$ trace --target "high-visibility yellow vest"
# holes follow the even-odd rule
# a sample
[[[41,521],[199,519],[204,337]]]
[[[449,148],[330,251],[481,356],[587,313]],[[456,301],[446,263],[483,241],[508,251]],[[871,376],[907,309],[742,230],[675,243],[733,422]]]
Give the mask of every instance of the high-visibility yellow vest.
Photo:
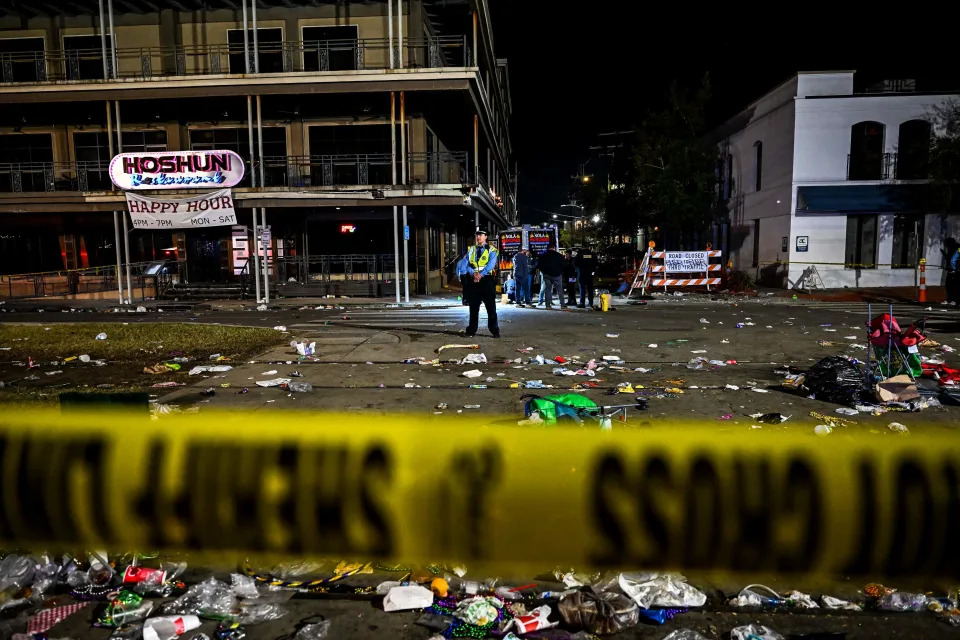
[[[468,253],[468,260],[472,268],[476,270],[481,270],[488,264],[490,256],[490,250],[489,246],[485,246],[483,251],[478,261],[476,255],[477,246],[472,246]]]

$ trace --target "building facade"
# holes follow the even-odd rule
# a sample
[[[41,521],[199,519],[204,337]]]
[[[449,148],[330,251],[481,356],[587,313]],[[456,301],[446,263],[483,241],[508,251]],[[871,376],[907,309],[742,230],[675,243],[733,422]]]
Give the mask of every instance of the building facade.
[[[932,209],[924,194],[928,184],[928,166],[934,109],[957,95],[917,91],[914,81],[888,81],[862,88],[855,87],[855,72],[800,73],[751,104],[716,132],[726,159],[722,172],[722,193],[729,203],[731,223],[730,254],[734,267],[751,273],[760,283],[789,288],[890,287],[916,285],[919,259],[927,260],[927,282],[935,286],[943,279],[941,249],[946,238],[959,236],[958,217]]]
[[[296,1],[292,0],[178,0],[174,3],[47,0],[13,4],[0,21],[0,274],[80,269],[116,264],[118,246],[129,245],[128,261],[135,265],[166,258],[176,261],[182,279],[192,282],[230,282],[251,272],[253,212],[260,209],[271,234],[265,239],[271,280],[279,286],[323,287],[334,281],[388,284],[354,292],[393,295],[395,240],[401,261],[407,249],[411,293],[437,291],[451,275],[451,264],[481,223],[496,230],[516,223],[509,125],[511,109],[507,61],[495,55],[487,0]],[[124,195],[112,186],[107,169],[112,156],[121,152],[150,153],[214,149],[234,151],[246,162],[246,177],[232,192],[238,208],[238,226],[170,231],[131,230],[127,225]]]

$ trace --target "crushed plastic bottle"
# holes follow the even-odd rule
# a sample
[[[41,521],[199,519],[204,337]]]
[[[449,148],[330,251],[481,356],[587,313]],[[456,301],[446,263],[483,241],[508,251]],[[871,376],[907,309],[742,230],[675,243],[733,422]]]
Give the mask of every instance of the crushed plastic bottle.
[[[298,631],[294,637],[294,640],[322,640],[327,637],[332,623],[328,620],[326,620],[318,623],[306,625]]]
[[[292,381],[286,385],[287,389],[291,392],[297,393],[306,392],[313,392],[313,387],[309,382],[301,381]]]
[[[749,624],[732,629],[730,633],[731,640],[784,640],[784,636],[769,628],[759,624]]]
[[[895,592],[883,596],[878,603],[878,608],[891,611],[926,611],[930,599],[926,595],[918,593],[899,592]]]

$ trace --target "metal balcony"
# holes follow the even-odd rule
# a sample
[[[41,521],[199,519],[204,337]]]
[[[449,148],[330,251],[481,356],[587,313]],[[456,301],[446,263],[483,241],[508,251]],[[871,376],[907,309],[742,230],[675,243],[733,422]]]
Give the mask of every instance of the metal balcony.
[[[847,181],[881,181],[895,179],[897,157],[896,153],[848,154],[847,165]]]
[[[333,154],[323,155],[264,157],[264,181],[266,187],[281,186],[294,188],[348,186],[387,185],[393,184],[390,153],[370,154]],[[467,152],[431,152],[427,153],[412,153],[408,155],[408,184],[468,184]],[[402,174],[398,160],[396,173],[399,181]]]
[[[385,39],[260,42],[258,60],[260,74],[311,72],[332,72],[387,69],[389,65],[389,41]],[[156,78],[203,75],[242,74],[247,72],[242,46],[222,44],[167,47],[116,48],[117,74],[120,78]],[[102,49],[97,48],[13,53],[0,54],[0,83],[29,83],[71,80],[104,81]],[[394,44],[394,56],[399,60],[402,53],[404,67],[412,69],[425,68],[466,67],[471,57],[465,36],[440,36],[429,38],[404,40],[402,52]],[[112,52],[108,50],[107,61],[108,75],[112,75]],[[256,63],[251,50],[249,60],[251,73]]]
[[[370,154],[334,154],[303,156],[281,156],[265,157],[263,161],[264,186],[296,188],[383,185],[392,185],[391,154],[387,152]],[[109,163],[105,161],[74,162],[0,163],[0,193],[43,192],[75,192],[108,191],[113,188],[108,171]],[[444,152],[410,153],[407,159],[407,184],[470,184],[468,156],[466,152]],[[251,171],[248,162],[246,175],[238,187],[251,187]],[[396,175],[399,183],[402,173],[398,158]]]

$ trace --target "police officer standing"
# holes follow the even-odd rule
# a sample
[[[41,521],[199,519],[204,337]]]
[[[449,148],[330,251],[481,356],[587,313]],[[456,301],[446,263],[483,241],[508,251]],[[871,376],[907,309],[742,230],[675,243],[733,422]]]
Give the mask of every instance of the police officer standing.
[[[585,298],[589,300],[589,307],[593,309],[594,301],[594,289],[593,278],[597,269],[598,263],[595,251],[588,247],[582,250],[576,258],[575,263],[579,271],[579,277],[580,295],[578,308],[585,308]]]
[[[467,298],[469,302],[469,323],[464,334],[472,337],[477,333],[479,318],[479,309],[481,301],[486,309],[488,329],[494,338],[500,337],[496,308],[496,277],[495,273],[499,259],[497,250],[487,244],[487,231],[481,228],[476,231],[476,244],[470,247],[466,255],[467,263],[465,270],[467,277],[465,281],[469,292]]]

